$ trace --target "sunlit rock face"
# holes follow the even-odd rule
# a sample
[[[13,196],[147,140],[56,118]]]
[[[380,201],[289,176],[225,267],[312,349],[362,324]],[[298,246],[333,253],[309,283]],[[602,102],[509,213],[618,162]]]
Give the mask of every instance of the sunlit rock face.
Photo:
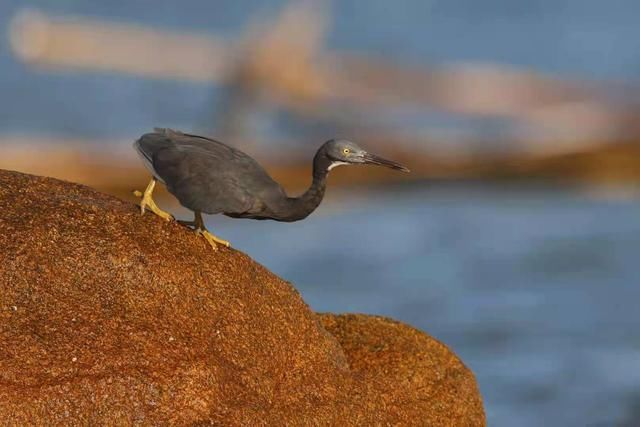
[[[408,326],[378,316],[313,314],[293,287],[238,251],[222,247],[212,252],[205,241],[179,225],[149,215],[141,216],[136,206],[79,185],[0,170],[0,420],[9,424],[179,424],[208,423],[230,425],[484,425],[484,413],[474,376],[448,348],[427,335]]]

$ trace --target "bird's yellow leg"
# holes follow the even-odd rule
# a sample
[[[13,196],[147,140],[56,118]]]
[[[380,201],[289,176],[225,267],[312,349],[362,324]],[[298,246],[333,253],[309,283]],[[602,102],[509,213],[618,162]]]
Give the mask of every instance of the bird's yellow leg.
[[[160,209],[155,203],[152,197],[152,194],[156,184],[156,180],[154,177],[149,183],[143,194],[139,191],[134,191],[134,195],[142,198],[140,205],[141,214],[144,214],[146,207],[153,213],[167,221],[173,220],[173,216],[170,214]]]
[[[217,244],[220,244],[226,247],[230,247],[230,242],[229,242],[218,237],[214,235],[208,231],[206,230],[198,229],[197,228],[196,233],[203,236],[211,246],[214,250],[217,250]]]
[[[195,227],[196,234],[202,235],[204,237],[214,250],[217,250],[217,244],[220,244],[226,247],[230,247],[230,242],[222,239],[216,236],[211,233],[205,228],[201,213],[197,211],[195,213],[195,219],[193,223]]]

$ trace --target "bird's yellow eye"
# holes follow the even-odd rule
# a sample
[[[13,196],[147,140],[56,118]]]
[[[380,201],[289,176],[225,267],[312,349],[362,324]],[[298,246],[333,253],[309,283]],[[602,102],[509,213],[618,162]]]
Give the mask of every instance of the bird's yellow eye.
[[[344,154],[348,154],[350,153],[350,149],[346,148],[344,148],[343,151]]]

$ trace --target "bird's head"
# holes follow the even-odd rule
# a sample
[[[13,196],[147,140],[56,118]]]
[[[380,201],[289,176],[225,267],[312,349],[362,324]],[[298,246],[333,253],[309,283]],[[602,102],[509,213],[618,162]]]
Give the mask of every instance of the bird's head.
[[[383,166],[405,172],[410,172],[409,169],[393,161],[371,154],[359,147],[356,143],[342,139],[333,139],[326,142],[321,149],[330,162],[327,171],[337,166],[353,164],[370,164]]]

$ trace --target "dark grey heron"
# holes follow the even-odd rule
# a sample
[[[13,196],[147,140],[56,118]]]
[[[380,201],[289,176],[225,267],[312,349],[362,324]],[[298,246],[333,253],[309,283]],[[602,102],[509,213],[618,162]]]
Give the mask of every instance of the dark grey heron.
[[[318,149],[313,161],[313,179],[310,187],[301,197],[288,197],[282,187],[252,158],[240,151],[215,140],[200,136],[183,133],[169,129],[156,129],[151,133],[144,134],[133,144],[153,177],[144,192],[133,192],[142,199],[140,206],[143,215],[146,208],[167,221],[174,220],[170,214],[161,210],[153,201],[152,194],[157,181],[164,183],[170,193],[174,195],[182,205],[195,213],[194,221],[178,221],[182,224],[193,228],[196,233],[203,236],[215,250],[217,243],[229,246],[229,242],[212,235],[205,227],[201,213],[214,214],[221,213],[234,218],[269,219],[288,222],[304,219],[318,207],[324,196],[328,172],[336,166],[351,164],[369,164],[380,165],[406,172],[410,171],[400,164],[368,153],[353,142],[340,139],[333,139],[326,142]]]

